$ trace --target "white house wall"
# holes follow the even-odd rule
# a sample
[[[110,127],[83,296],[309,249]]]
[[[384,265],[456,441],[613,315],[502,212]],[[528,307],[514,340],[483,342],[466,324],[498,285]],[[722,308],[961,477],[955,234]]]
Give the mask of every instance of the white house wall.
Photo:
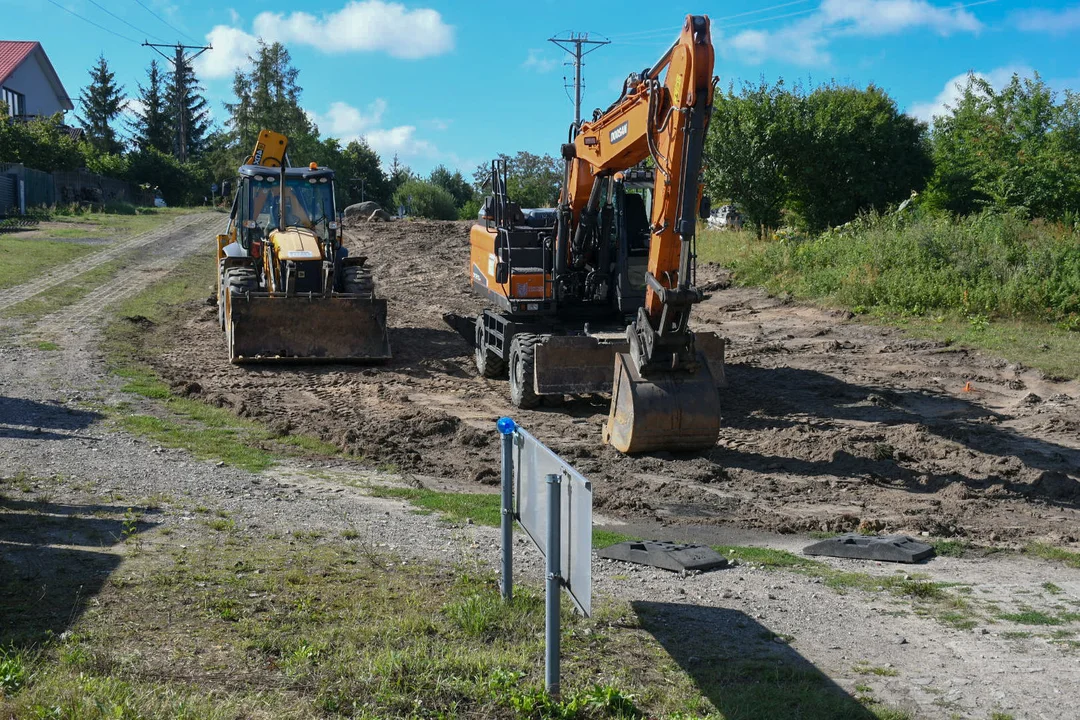
[[[37,50],[29,55],[3,83],[3,87],[25,95],[25,114],[31,115],[49,116],[66,109],[54,89],[46,71],[42,66],[43,59],[41,50]]]

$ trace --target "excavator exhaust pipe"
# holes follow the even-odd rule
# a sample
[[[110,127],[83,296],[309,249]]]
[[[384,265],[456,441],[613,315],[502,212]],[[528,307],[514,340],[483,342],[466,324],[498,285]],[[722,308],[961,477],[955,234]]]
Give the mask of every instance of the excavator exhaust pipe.
[[[698,352],[698,369],[694,372],[667,372],[644,378],[640,375],[632,358],[628,353],[618,353],[615,358],[615,375],[608,421],[603,432],[603,440],[623,453],[637,453],[663,450],[674,451],[706,450],[715,446],[719,435],[720,415],[717,382],[710,371],[707,357]]]

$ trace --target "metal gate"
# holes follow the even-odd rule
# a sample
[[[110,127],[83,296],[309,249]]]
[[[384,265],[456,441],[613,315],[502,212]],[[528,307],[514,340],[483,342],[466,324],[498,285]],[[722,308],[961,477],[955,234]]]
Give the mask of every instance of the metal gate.
[[[16,176],[4,173],[0,175],[0,218],[18,215],[19,211],[17,192],[18,185]]]

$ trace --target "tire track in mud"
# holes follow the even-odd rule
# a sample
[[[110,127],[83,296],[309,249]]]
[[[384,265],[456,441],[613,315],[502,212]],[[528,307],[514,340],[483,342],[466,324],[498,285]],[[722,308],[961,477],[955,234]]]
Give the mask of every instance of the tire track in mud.
[[[76,302],[42,318],[29,331],[36,335],[75,335],[91,321],[102,316],[108,307],[140,291],[152,283],[164,278],[171,269],[187,256],[211,247],[213,226],[221,221],[221,215],[216,213],[185,216],[190,221],[172,225],[154,232],[149,240],[144,240],[134,247],[128,246],[127,250],[136,250],[153,242],[158,242],[157,251],[152,255],[144,254]]]
[[[165,238],[180,234],[204,223],[210,218],[220,221],[224,217],[219,214],[199,213],[181,216],[169,224],[139,234],[117,243],[102,251],[75,260],[69,263],[56,267],[26,283],[0,290],[0,311],[4,310],[64,284],[89,271],[109,262],[132,254],[141,249],[159,242]]]

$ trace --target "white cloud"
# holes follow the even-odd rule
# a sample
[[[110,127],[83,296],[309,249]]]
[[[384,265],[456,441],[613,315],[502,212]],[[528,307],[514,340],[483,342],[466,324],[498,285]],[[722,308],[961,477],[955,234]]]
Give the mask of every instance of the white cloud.
[[[372,130],[364,136],[369,145],[379,153],[381,158],[386,161],[396,154],[403,159],[418,158],[435,158],[441,156],[436,147],[429,141],[417,137],[415,126],[399,126],[394,128]]]
[[[145,109],[145,104],[140,98],[128,98],[125,102],[125,106],[121,112],[129,119],[133,121],[144,113]]]
[[[449,119],[437,118],[433,118],[427,122],[434,130],[443,131],[448,130],[453,121]]]
[[[923,0],[825,0],[819,9],[828,26],[839,26],[842,32],[865,36],[875,36],[893,34],[912,28],[925,28],[944,36],[957,32],[978,32],[983,24],[971,13],[960,7],[939,7]]]
[[[303,12],[283,13],[263,12],[256,17],[253,26],[254,34],[266,40],[310,46],[323,52],[381,51],[400,59],[418,59],[442,54],[454,48],[454,28],[444,22],[439,12],[426,8],[408,9],[400,3],[377,0],[350,0],[341,10],[316,16]]]
[[[526,60],[522,63],[522,67],[534,70],[540,73],[546,73],[556,68],[560,64],[558,60],[545,56],[542,50],[534,49],[528,49]]]
[[[938,6],[924,0],[824,0],[815,13],[774,31],[748,30],[736,33],[723,47],[729,47],[742,60],[756,64],[772,58],[807,66],[827,65],[832,60],[827,48],[835,38],[845,36],[871,37],[895,34],[914,29],[928,30],[944,37],[958,32],[976,33],[984,27],[974,14],[960,7]]]
[[[1019,11],[1013,15],[1014,24],[1021,30],[1031,32],[1043,32],[1053,34],[1063,34],[1080,28],[1080,5],[1064,8],[1058,11],[1043,9],[1028,9]]]
[[[257,38],[240,29],[222,25],[213,28],[206,36],[207,43],[214,48],[198,56],[194,62],[195,72],[202,78],[217,78],[230,77],[237,69],[248,65],[248,56],[257,46]]]
[[[379,125],[387,106],[386,101],[378,97],[363,110],[354,107],[344,102],[338,101],[332,103],[325,114],[309,113],[309,117],[317,124],[322,134],[350,140],[359,137],[367,130]]]
[[[963,94],[964,90],[967,86],[969,74],[965,73],[956,76],[947,81],[942,89],[933,100],[915,103],[907,110],[907,114],[927,122],[932,122],[934,118],[945,114],[954,107]],[[976,77],[986,81],[996,90],[1000,90],[1008,84],[1014,74],[1030,77],[1033,73],[1032,69],[1025,66],[1008,66],[994,69],[986,73],[978,72],[973,73]]]
[[[432,159],[450,157],[440,153],[432,142],[417,136],[417,126],[409,125],[382,127],[382,121],[388,107],[385,100],[377,98],[362,110],[340,101],[332,103],[325,113],[308,112],[309,118],[317,124],[322,135],[339,139],[343,144],[362,138],[378,153],[385,163],[397,153],[403,160],[414,159]]]

